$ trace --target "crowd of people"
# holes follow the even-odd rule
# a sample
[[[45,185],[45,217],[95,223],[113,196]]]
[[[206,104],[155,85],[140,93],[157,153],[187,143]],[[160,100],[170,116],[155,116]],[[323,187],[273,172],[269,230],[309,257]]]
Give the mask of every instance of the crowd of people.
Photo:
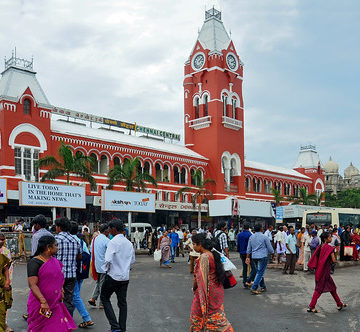
[[[185,228],[175,226],[169,229],[163,225],[154,230],[147,230],[140,236],[137,229],[134,235],[134,244],[129,241],[127,227],[119,220],[115,219],[108,223],[101,224],[97,230],[91,235],[88,223],[79,228],[78,224],[63,217],[56,219],[54,228],[56,235],[49,231],[46,218],[42,215],[37,215],[32,222],[32,247],[31,258],[27,265],[28,282],[30,290],[27,305],[27,313],[23,314],[28,324],[28,331],[70,331],[79,328],[91,327],[95,324],[86,308],[80,294],[83,281],[91,276],[95,282],[94,289],[87,303],[104,311],[112,332],[126,331],[127,309],[127,293],[130,269],[135,261],[135,248],[147,248],[150,256],[158,251],[160,255],[159,266],[169,268],[177,256],[185,256],[185,249],[189,252],[188,261],[193,279],[193,287],[194,297],[190,317],[191,331],[211,330],[234,331],[225,315],[223,305],[226,273],[223,262],[224,258],[229,259],[229,252],[235,249],[239,252],[243,267],[241,276],[243,287],[249,289],[251,294],[258,295],[267,291],[264,275],[268,264],[276,263],[283,264],[282,273],[294,275],[296,264],[302,266],[303,270],[315,273],[315,289],[311,302],[308,307],[308,312],[318,312],[316,305],[318,298],[325,292],[331,292],[339,311],[348,306],[339,299],[334,281],[331,277],[337,259],[344,260],[359,259],[358,253],[360,242],[359,229],[351,225],[344,227],[334,227],[323,225],[319,228],[313,224],[297,229],[290,225],[280,225],[276,231],[270,225],[265,231],[262,225],[256,224],[251,230],[248,224],[243,224],[241,229],[236,229],[223,222],[219,222],[215,229],[200,228],[189,231]],[[6,324],[7,311],[12,305],[11,287],[12,275],[11,253],[6,247],[6,236],[0,232],[0,329],[9,332],[14,331]],[[110,299],[116,293],[119,315],[117,319]],[[76,309],[84,321],[76,324],[72,316]],[[22,234],[23,226],[21,222],[16,222],[13,230]]]

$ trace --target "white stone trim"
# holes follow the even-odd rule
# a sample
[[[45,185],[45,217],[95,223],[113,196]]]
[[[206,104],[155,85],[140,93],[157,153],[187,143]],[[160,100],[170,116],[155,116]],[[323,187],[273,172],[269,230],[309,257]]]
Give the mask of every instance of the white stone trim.
[[[301,178],[298,178],[287,176],[280,174],[273,174],[269,172],[268,174],[267,172],[255,171],[246,169],[246,174],[250,173],[267,176],[271,178],[272,177],[283,179],[286,179],[301,182],[309,183],[311,184],[312,182],[313,181]]]
[[[40,152],[42,153],[47,150],[47,143],[45,138],[43,134],[38,128],[31,124],[27,123],[23,123],[14,128],[11,133],[9,137],[9,146],[11,146],[14,150],[15,144],[15,140],[17,136],[21,133],[26,132],[33,134],[38,140],[40,144]]]
[[[147,156],[151,158],[157,158],[168,159],[174,161],[178,161],[196,164],[206,166],[209,164],[206,162],[200,161],[193,159],[185,158],[157,152],[153,152],[141,150],[137,148],[133,148],[121,146],[118,146],[110,144],[106,144],[95,142],[85,139],[79,139],[75,138],[63,137],[56,135],[51,135],[51,139],[54,141],[62,141],[65,143],[70,143],[75,144],[92,147],[97,147],[103,149],[110,150],[114,150],[116,151],[112,154],[112,158],[119,152],[131,153],[133,154]]]
[[[15,170],[15,167],[13,166],[2,165],[1,167],[0,165],[0,170]]]

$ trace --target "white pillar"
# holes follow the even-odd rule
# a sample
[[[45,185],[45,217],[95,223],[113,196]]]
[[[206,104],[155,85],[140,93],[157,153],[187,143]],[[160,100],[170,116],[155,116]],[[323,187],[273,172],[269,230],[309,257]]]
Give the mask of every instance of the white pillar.
[[[52,207],[51,211],[52,209],[52,218],[53,224],[55,224],[56,216],[56,207]]]

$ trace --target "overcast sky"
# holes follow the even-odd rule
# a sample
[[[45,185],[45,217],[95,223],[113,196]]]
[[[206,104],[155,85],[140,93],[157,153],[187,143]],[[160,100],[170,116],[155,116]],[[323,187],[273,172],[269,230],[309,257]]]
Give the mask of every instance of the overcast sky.
[[[47,97],[53,105],[140,124],[183,134],[183,66],[195,42],[204,19],[204,10],[214,4],[221,9],[225,26],[231,33],[237,51],[244,64],[245,146],[247,159],[281,166],[292,167],[296,159],[300,145],[312,143],[316,145],[323,164],[331,155],[342,171],[351,161],[360,168],[360,118],[359,111],[360,83],[360,2],[356,0],[336,1],[332,0],[136,0],[0,0],[0,56],[8,58],[16,45],[18,57],[30,58],[34,55],[34,69]]]

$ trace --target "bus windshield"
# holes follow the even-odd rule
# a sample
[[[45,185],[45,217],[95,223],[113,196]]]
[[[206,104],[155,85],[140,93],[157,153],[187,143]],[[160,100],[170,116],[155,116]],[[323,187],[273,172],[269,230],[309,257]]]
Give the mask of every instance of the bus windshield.
[[[339,213],[339,222],[341,226],[345,226],[350,224],[354,225],[358,225],[360,222],[360,215],[358,214]]]
[[[316,212],[314,213],[308,213],[306,216],[306,224],[315,224],[319,225],[324,224],[331,224],[332,220],[331,215],[331,213]]]

